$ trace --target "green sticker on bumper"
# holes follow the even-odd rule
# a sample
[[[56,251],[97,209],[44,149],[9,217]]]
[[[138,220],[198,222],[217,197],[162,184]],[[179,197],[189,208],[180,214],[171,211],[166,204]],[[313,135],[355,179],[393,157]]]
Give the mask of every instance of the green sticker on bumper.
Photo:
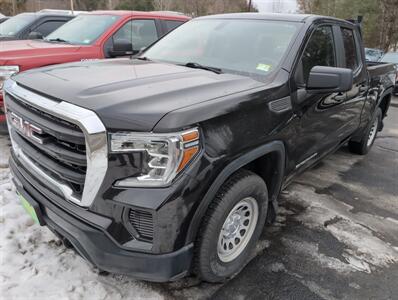
[[[37,224],[41,224],[40,223],[38,219],[37,215],[34,208],[22,195],[18,194],[20,200],[22,204],[22,205],[27,212]]]

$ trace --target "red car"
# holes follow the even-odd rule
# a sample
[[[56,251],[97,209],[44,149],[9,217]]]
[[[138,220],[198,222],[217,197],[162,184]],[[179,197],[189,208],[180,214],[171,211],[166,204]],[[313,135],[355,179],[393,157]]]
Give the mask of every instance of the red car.
[[[130,55],[138,52],[183,23],[190,19],[185,15],[157,12],[117,11],[97,11],[78,16],[62,26],[42,40],[9,41],[0,43],[0,126],[5,126],[5,116],[3,110],[2,84],[7,78],[18,72],[49,65],[85,60],[109,58]]]

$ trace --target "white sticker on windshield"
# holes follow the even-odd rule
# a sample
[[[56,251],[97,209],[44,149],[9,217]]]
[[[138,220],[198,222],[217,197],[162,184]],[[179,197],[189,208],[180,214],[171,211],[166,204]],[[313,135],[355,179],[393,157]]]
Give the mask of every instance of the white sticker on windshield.
[[[257,65],[256,69],[261,71],[268,72],[272,69],[272,66],[268,64],[263,64],[261,63]]]

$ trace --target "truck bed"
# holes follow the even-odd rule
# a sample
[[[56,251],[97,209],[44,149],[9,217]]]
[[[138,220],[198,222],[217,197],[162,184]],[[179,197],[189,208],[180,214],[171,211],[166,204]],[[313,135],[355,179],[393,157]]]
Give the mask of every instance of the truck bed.
[[[395,65],[390,63],[380,62],[367,62],[367,68],[369,75],[371,83],[371,88],[377,86],[375,85],[383,86],[383,89],[386,90],[394,87],[392,84],[387,86],[384,84],[387,82],[393,83],[394,82],[397,75],[397,71]],[[390,80],[382,80],[387,77],[390,77]]]
[[[373,72],[377,70],[379,72],[383,72],[388,73],[391,71],[395,71],[395,65],[391,63],[381,62],[373,62],[367,61],[366,64],[369,71]]]

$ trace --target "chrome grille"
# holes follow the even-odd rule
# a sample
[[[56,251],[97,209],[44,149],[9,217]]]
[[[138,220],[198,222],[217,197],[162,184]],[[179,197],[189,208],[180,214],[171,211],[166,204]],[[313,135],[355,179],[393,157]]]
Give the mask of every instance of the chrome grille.
[[[86,207],[91,205],[102,182],[107,168],[107,145],[105,128],[100,120],[93,112],[65,102],[52,100],[30,91],[18,85],[12,79],[5,82],[4,95],[7,112],[7,119],[15,155],[27,168],[30,174],[49,188],[62,196],[67,200]]]

